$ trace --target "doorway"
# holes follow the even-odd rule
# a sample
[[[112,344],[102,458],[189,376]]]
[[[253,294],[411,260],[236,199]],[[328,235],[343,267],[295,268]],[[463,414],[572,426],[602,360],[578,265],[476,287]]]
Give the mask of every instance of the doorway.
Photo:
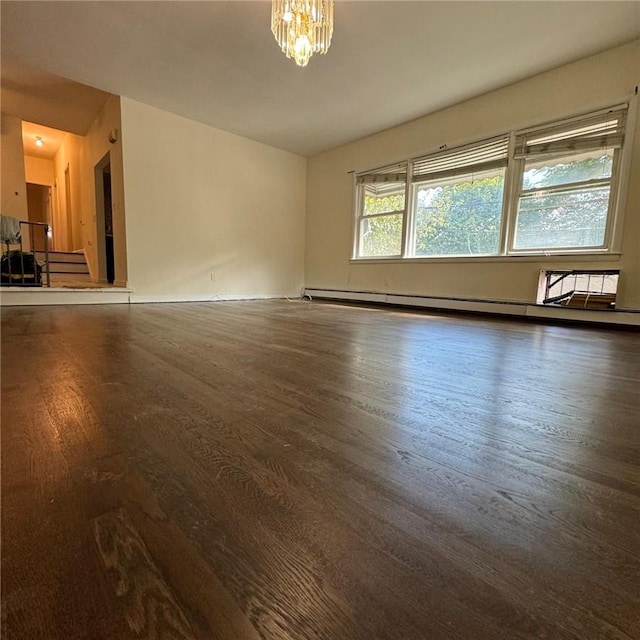
[[[99,272],[99,280],[113,285],[115,278],[115,265],[112,196],[110,155],[108,152],[95,167],[96,208]]]
[[[38,223],[51,224],[51,189],[49,186],[31,183],[26,183],[27,201],[28,221]],[[44,227],[30,227],[29,237],[30,241],[30,245],[33,250],[40,251],[45,251],[45,235]]]

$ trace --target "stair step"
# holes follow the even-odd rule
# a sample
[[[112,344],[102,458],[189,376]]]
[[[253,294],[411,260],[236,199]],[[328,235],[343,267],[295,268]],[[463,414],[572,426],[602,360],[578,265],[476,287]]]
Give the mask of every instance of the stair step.
[[[51,273],[64,273],[62,274],[70,273],[74,274],[85,273],[89,273],[88,267],[86,263],[68,263],[52,262],[50,261],[49,265]]]
[[[86,263],[84,252],[75,252],[49,251],[49,262],[70,263],[79,263],[83,264]],[[39,262],[43,263],[45,259],[45,251],[37,251],[36,256]]]
[[[57,286],[55,285],[61,283],[84,282],[91,282],[90,274],[86,273],[50,273],[51,281],[52,286]],[[45,279],[45,276],[42,277]]]

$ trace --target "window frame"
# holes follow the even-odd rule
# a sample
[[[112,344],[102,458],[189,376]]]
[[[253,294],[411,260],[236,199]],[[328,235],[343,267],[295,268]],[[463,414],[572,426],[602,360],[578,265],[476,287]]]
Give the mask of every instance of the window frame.
[[[622,103],[568,118],[560,119],[450,147],[443,145],[433,152],[386,165],[378,169],[353,173],[355,223],[353,227],[352,262],[413,261],[465,261],[572,255],[603,255],[619,253],[624,202],[629,178],[629,169],[637,99],[635,96]],[[518,209],[523,190],[522,185],[527,159],[515,157],[516,137],[553,128],[560,128],[608,113],[624,109],[623,136],[621,147],[615,148],[611,171],[609,201],[602,245],[579,247],[544,247],[519,249],[515,247]],[[435,157],[460,150],[471,149],[505,137],[509,139],[504,178],[498,248],[496,253],[466,254],[416,255],[415,247],[417,214],[417,194],[421,184],[432,181],[427,176],[423,181],[413,180],[414,164],[431,156]],[[357,182],[359,176],[403,164],[406,169],[404,210],[364,216],[364,185]],[[402,214],[401,254],[370,256],[359,255],[362,249],[360,229],[364,218]],[[463,166],[460,170],[460,176],[473,174],[473,167]],[[557,158],[567,157],[568,153],[558,152]],[[549,187],[550,192],[559,187]]]
[[[629,121],[630,103],[625,103],[581,115],[526,129],[513,133],[514,145],[516,135],[531,134],[554,127],[559,128],[612,112],[624,110],[623,134],[624,138],[621,148],[614,148],[610,179],[602,181],[609,184],[609,198],[602,244],[585,246],[534,247],[520,248],[515,247],[519,204],[523,193],[533,191],[522,189],[527,162],[526,158],[513,158],[513,189],[511,193],[509,206],[511,222],[508,230],[506,254],[512,256],[525,255],[600,254],[613,253],[613,229],[619,212],[618,207],[621,183],[621,166],[627,144]],[[579,181],[562,185],[555,185],[546,189],[549,193],[560,192],[561,188],[579,184]],[[549,153],[548,158],[560,159],[569,157],[567,152]]]
[[[459,253],[424,255],[420,255],[416,254],[416,248],[417,204],[418,191],[421,186],[428,183],[435,183],[434,179],[414,182],[410,185],[411,189],[411,203],[409,219],[410,232],[407,240],[408,248],[406,258],[419,260],[428,259],[480,258],[495,257],[502,255],[502,230],[505,212],[504,211],[506,201],[505,196],[507,181],[507,168],[505,165],[504,170],[504,179],[502,199],[500,214],[500,227],[498,231],[498,237],[497,248],[495,252],[485,253]],[[473,170],[469,171],[462,171],[455,177],[463,177],[473,175]]]
[[[355,222],[352,255],[352,260],[377,260],[402,259],[405,255],[406,230],[408,206],[407,195],[407,189],[410,163],[407,159],[403,161],[392,163],[367,171],[354,174],[355,202],[356,220]],[[405,175],[404,202],[404,209],[373,214],[365,215],[364,211],[365,199],[365,191],[364,187],[366,183],[357,184],[358,177],[367,174],[372,174],[383,172],[387,169],[398,167],[404,164],[406,168]],[[401,215],[402,219],[400,253],[394,254],[371,256],[360,256],[361,246],[362,242],[361,229],[362,222],[368,219],[394,216]]]

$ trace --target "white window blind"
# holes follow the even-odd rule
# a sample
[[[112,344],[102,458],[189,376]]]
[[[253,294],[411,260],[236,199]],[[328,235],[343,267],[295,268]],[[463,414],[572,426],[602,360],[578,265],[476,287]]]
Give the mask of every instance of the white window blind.
[[[506,167],[509,143],[509,136],[504,136],[480,143],[428,155],[414,160],[412,164],[412,178],[413,182],[442,179],[457,175],[486,171],[502,167]]]
[[[533,159],[558,154],[565,154],[604,148],[620,148],[623,142],[626,113],[626,106],[624,106],[584,118],[563,123],[559,123],[549,127],[516,135],[515,154],[516,159]]]

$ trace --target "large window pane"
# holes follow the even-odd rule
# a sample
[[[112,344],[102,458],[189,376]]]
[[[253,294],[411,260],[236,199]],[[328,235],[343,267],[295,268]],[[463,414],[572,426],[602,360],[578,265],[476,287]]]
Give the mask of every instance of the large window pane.
[[[614,149],[592,151],[569,157],[542,160],[534,162],[527,162],[523,178],[523,190],[556,186],[596,179],[607,179],[611,177],[613,161]]]
[[[400,255],[402,243],[402,230],[403,214],[391,214],[393,215],[380,216],[363,219],[360,224],[360,257],[368,257]]]
[[[498,253],[504,182],[504,168],[472,175],[457,176],[448,180],[421,184],[416,187],[415,242],[414,251],[416,256],[473,255]]]
[[[531,194],[520,199],[516,228],[515,249],[541,249],[548,248],[602,246],[604,241],[610,191],[608,186],[566,192],[545,194]]]

